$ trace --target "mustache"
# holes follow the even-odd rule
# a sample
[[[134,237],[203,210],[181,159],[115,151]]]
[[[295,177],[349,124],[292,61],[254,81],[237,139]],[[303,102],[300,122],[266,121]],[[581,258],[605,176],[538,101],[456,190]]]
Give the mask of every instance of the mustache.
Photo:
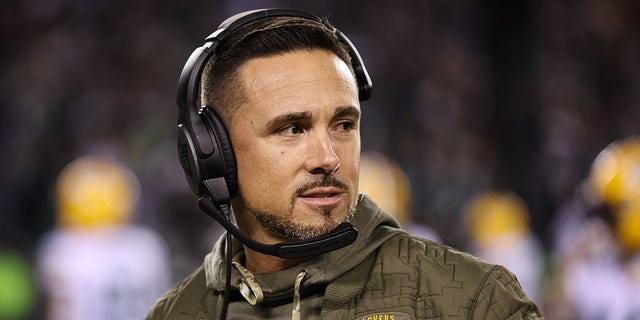
[[[314,188],[323,187],[334,187],[346,191],[348,190],[348,185],[337,177],[335,174],[331,174],[325,176],[321,178],[317,178],[307,182],[297,187],[295,191],[294,196],[296,196],[306,191]]]

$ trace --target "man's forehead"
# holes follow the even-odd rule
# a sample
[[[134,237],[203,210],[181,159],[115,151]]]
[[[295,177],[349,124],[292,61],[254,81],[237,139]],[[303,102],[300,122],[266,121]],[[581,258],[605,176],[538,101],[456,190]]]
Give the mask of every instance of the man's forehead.
[[[254,59],[247,62],[240,70],[240,77],[246,99],[241,108],[243,112],[256,113],[265,118],[274,118],[284,114],[305,112],[309,112],[309,118],[320,115],[331,116],[338,110],[344,113],[345,107],[350,106],[352,115],[359,114],[358,88],[348,66],[332,53],[322,50],[301,50],[286,54]]]
[[[348,65],[336,55],[328,51],[319,49],[301,50],[270,56],[254,58],[247,61],[239,68],[240,79],[248,91],[264,94],[273,91],[299,85],[311,84],[315,81],[329,79],[339,82],[348,89],[353,89],[357,94],[357,86],[355,78]]]

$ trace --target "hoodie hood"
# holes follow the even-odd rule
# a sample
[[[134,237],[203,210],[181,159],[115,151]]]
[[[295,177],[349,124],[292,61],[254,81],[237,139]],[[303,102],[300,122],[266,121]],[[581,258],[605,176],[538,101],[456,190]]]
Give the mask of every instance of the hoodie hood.
[[[388,239],[397,234],[403,232],[395,219],[381,209],[367,195],[360,195],[356,211],[351,222],[358,230],[358,237],[352,244],[340,249],[318,256],[295,267],[271,273],[254,274],[255,280],[260,287],[264,295],[264,301],[274,301],[284,299],[290,299],[293,294],[295,280],[302,271],[306,271],[306,275],[302,282],[303,288],[322,287],[355,267],[372,253]],[[225,234],[216,243],[211,253],[206,256],[204,265],[207,287],[217,291],[224,291],[226,270]],[[239,263],[243,260],[244,255],[242,243],[233,238],[233,261]],[[231,285],[232,290],[238,290],[243,275],[236,268],[232,268]]]

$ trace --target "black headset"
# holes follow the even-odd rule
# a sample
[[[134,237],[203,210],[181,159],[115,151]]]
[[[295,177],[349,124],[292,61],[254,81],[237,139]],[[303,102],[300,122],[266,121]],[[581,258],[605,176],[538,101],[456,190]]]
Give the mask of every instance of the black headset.
[[[328,251],[325,247],[332,245],[325,239],[314,245],[315,252],[305,245],[310,240],[290,242],[272,246],[254,243],[231,223],[227,214],[223,215],[215,209],[221,206],[228,206],[231,199],[238,194],[238,183],[236,161],[231,142],[224,124],[211,106],[200,106],[200,93],[201,77],[208,60],[217,53],[222,44],[237,30],[242,27],[260,20],[278,17],[297,17],[319,22],[334,32],[340,41],[348,50],[358,86],[360,102],[370,98],[372,83],[358,52],[349,39],[326,21],[309,12],[292,9],[260,9],[239,13],[225,20],[218,29],[206,38],[204,45],[194,50],[183,68],[178,84],[177,103],[179,108],[177,138],[179,159],[191,189],[198,196],[201,209],[216,219],[230,232],[244,243],[253,249],[265,253],[285,257],[308,256]],[[321,237],[334,240],[338,234],[340,248],[356,240],[357,232],[352,225],[342,223],[335,231]],[[338,230],[350,236],[340,238]],[[321,240],[317,238],[310,242]]]

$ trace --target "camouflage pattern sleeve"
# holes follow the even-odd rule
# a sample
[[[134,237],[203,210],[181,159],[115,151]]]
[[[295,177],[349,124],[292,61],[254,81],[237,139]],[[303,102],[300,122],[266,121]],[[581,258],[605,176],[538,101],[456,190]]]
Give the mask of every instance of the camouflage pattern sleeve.
[[[515,276],[504,267],[495,265],[485,276],[480,286],[475,299],[471,314],[471,319],[539,319],[543,319],[542,315],[535,303],[525,294]]]

